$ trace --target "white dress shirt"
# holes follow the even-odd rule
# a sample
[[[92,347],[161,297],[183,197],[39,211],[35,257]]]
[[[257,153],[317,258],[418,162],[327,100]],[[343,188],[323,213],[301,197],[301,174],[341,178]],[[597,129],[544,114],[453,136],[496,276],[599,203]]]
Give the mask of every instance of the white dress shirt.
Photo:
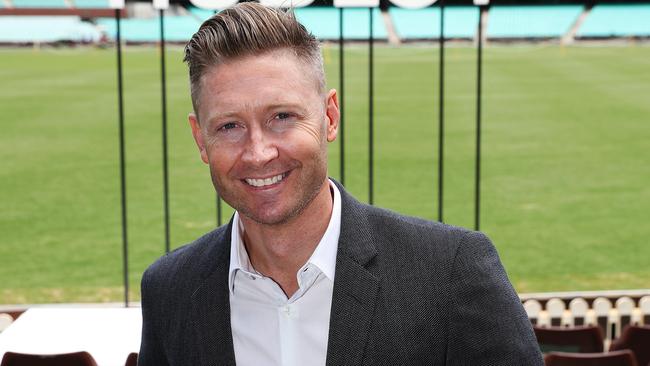
[[[330,314],[341,217],[341,204],[340,193],[335,185],[330,181],[330,186],[333,193],[333,209],[327,229],[308,261],[297,272],[298,289],[289,299],[277,283],[261,274],[252,267],[242,239],[244,229],[238,214],[234,214],[231,238],[231,250],[229,276],[231,324],[236,362],[238,366],[250,366],[271,365],[294,366],[325,365],[326,359]]]

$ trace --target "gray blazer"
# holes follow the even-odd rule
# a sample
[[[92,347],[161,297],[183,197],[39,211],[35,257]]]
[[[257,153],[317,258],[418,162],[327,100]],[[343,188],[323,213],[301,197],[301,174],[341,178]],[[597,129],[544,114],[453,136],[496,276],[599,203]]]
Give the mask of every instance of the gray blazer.
[[[485,365],[542,366],[543,360],[529,321],[489,239],[481,233],[401,215],[360,203],[339,186],[342,200],[342,222],[336,265],[327,354],[327,365]],[[231,222],[161,258],[147,269],[142,280],[142,306],[143,320],[142,341],[138,364],[145,366],[165,366],[234,365],[235,361],[230,323],[228,279]]]

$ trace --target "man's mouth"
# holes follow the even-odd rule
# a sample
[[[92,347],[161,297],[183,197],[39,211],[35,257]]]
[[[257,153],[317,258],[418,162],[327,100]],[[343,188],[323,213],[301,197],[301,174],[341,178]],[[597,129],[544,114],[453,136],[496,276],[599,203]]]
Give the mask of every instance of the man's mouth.
[[[286,172],[272,177],[260,179],[252,178],[245,178],[244,181],[248,184],[255,187],[263,187],[275,184],[283,180],[288,174]]]

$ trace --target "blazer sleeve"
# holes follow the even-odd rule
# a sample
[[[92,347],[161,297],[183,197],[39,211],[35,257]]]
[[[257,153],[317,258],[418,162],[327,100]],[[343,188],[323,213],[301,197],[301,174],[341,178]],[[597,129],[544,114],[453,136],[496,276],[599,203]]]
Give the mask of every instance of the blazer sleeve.
[[[450,314],[448,326],[447,365],[482,365],[543,366],[543,360],[529,320],[518,297],[509,281],[495,248],[487,237],[479,232],[466,232],[462,239],[455,255],[452,273]]]
[[[164,322],[163,313],[156,309],[156,305],[162,303],[159,293],[157,289],[162,287],[161,281],[155,281],[150,269],[144,273],[141,283],[142,324],[142,333],[141,344],[138,359],[138,366],[169,366],[167,361],[161,339],[159,335]]]

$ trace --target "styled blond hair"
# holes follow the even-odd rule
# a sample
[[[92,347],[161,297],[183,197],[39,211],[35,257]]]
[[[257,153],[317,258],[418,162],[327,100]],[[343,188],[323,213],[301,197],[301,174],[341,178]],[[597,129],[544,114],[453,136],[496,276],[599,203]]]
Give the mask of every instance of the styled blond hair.
[[[219,65],[231,60],[243,57],[262,54],[277,50],[285,49],[294,53],[296,57],[312,69],[318,84],[319,92],[325,92],[325,80],[322,56],[319,42],[303,25],[299,23],[291,10],[285,10],[275,9],[251,2],[237,4],[216,14],[204,22],[185,47],[183,61],[188,64],[191,90],[191,96],[194,110],[197,114],[201,78],[210,67]]]

